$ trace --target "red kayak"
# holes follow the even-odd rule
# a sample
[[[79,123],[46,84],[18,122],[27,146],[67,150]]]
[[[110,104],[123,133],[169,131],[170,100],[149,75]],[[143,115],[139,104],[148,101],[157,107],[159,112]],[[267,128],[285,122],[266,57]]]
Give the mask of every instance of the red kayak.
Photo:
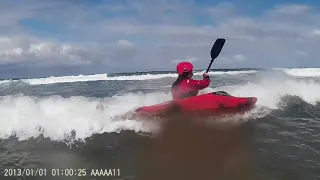
[[[200,95],[179,100],[172,101],[168,101],[163,103],[154,105],[141,107],[136,110],[136,117],[139,118],[154,116],[159,117],[165,117],[169,115],[173,112],[201,115],[207,116],[211,116],[225,114],[230,114],[243,113],[253,109],[258,98],[254,97],[236,97],[232,96],[227,93],[222,91],[217,91],[219,92],[214,92]]]

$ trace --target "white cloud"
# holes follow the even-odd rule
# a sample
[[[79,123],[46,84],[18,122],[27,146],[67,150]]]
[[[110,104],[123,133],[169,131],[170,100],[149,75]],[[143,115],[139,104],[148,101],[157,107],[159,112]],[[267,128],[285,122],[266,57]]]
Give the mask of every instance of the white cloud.
[[[311,8],[310,7],[305,5],[291,4],[293,5],[284,5],[279,7],[275,9],[276,12],[284,14],[290,14],[295,15],[306,12],[307,11]]]
[[[214,20],[218,22],[220,22],[226,19],[227,18],[233,17],[237,14],[237,10],[234,4],[230,3],[221,3],[217,5],[218,6],[208,8],[209,13]]]
[[[118,41],[118,45],[121,47],[127,48],[131,48],[135,46],[134,45],[133,43],[126,40],[121,39],[121,40]]]
[[[312,32],[313,35],[320,35],[320,30],[318,29],[314,29]]]
[[[186,62],[184,61],[193,63],[198,60],[197,57],[186,56],[185,58],[172,60],[171,62],[175,64],[179,63],[180,62]]]
[[[76,65],[83,64],[90,64],[96,60],[94,57],[98,55],[101,57],[105,51],[99,50],[97,55],[96,46],[91,47],[85,44],[85,48],[80,45],[67,44],[56,41],[42,40],[38,40],[37,38],[27,37],[29,38],[9,37],[0,37],[0,64],[12,63],[23,62],[32,62],[37,61],[44,64],[72,64]]]
[[[243,62],[247,61],[247,57],[243,56],[245,55],[238,54],[234,56],[234,59],[238,62]]]
[[[303,56],[307,54],[305,51],[297,51],[296,54],[300,56]]]

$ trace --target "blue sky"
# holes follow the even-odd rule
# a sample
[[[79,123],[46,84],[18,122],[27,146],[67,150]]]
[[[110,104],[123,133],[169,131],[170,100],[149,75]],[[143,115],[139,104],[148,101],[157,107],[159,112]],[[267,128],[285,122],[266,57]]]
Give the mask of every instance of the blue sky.
[[[174,70],[176,62],[187,60],[193,61],[197,69],[206,68],[209,60],[209,51],[215,39],[223,36],[227,41],[222,53],[215,63],[213,68],[240,68],[301,67],[319,67],[320,63],[317,59],[319,55],[320,37],[320,1],[302,0],[289,1],[283,0],[257,0],[253,1],[245,0],[218,1],[206,0],[159,0],[155,1],[145,0],[90,0],[64,1],[48,0],[44,1],[28,0],[0,1],[0,67],[1,71],[0,76],[15,76],[50,75],[111,72],[124,71]]]

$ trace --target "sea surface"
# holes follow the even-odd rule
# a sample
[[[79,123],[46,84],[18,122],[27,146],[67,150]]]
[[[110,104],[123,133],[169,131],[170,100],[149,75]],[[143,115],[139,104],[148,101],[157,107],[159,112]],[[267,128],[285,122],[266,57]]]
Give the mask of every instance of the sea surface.
[[[156,137],[152,135],[160,130],[162,125],[131,119],[123,119],[115,118],[138,107],[160,103],[171,99],[170,88],[176,77],[175,72],[139,72],[135,73],[80,75],[57,77],[47,77],[32,79],[0,79],[0,179],[98,179],[102,177],[90,176],[91,169],[109,170],[104,179],[139,179],[139,166],[142,162],[140,158],[144,142]],[[289,69],[282,69],[233,69],[213,70],[209,73],[211,78],[210,87],[202,91],[202,93],[220,90],[225,91],[234,96],[254,96],[258,98],[257,107],[250,112],[241,116],[230,117],[224,121],[241,124],[248,127],[254,164],[252,169],[253,179],[266,180],[291,179],[320,180],[320,103],[320,69],[313,68]],[[195,73],[194,79],[201,79],[201,71]],[[71,169],[76,172],[71,176]],[[85,172],[86,176],[78,175]],[[196,141],[193,146],[197,146]]]

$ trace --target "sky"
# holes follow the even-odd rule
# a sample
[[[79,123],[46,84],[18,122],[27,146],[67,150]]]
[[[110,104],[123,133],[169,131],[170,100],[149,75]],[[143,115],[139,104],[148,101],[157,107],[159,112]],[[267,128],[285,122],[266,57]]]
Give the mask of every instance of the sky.
[[[189,61],[193,63],[196,69],[206,69],[210,60],[210,50],[215,40],[221,37],[227,39],[225,45],[220,55],[215,61],[211,68],[268,68],[291,67],[319,67],[320,27],[320,1],[302,0],[237,0],[223,1],[201,0],[75,0],[2,0],[0,4],[0,79],[8,77],[20,77],[101,73],[163,70],[174,71],[177,63],[181,61]]]

